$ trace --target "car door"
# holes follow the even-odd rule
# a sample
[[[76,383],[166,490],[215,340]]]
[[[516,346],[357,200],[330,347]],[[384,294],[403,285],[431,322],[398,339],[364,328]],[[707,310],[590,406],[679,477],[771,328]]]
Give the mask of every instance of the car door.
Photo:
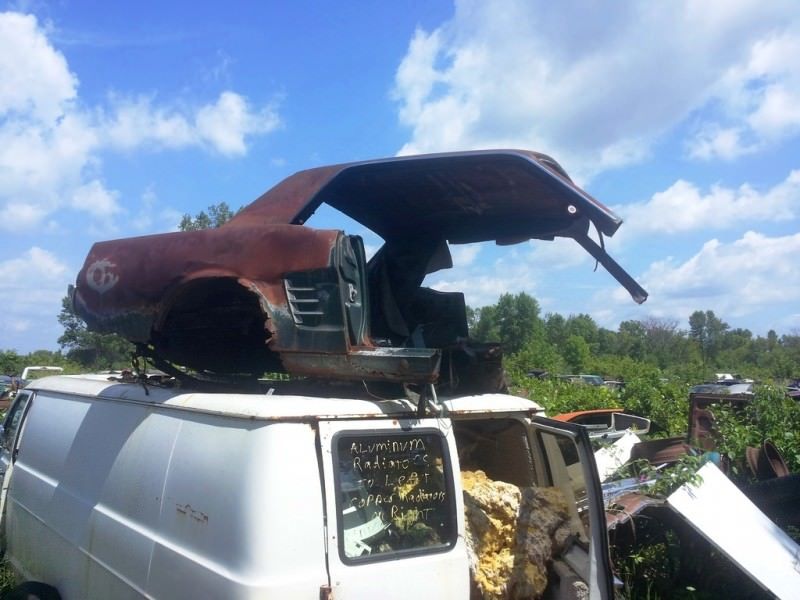
[[[33,392],[29,390],[22,390],[18,393],[14,402],[11,406],[2,424],[2,431],[0,431],[0,470],[4,474],[12,463],[15,458],[21,431],[21,425]]]
[[[24,428],[25,418],[32,403],[33,391],[23,389],[18,393],[16,398],[5,418],[0,433],[0,467],[2,483],[0,490],[0,548],[5,549],[5,509],[8,490],[11,482],[13,467],[19,448]]]
[[[559,488],[565,496],[577,536],[575,545],[564,555],[564,560],[588,587],[589,599],[613,598],[613,580],[601,486],[588,434],[583,426],[534,416],[531,420],[532,450],[547,467],[547,480],[541,483]],[[565,596],[571,597],[565,590]]]
[[[323,466],[326,509],[326,530],[330,591],[336,600],[346,600],[372,597],[393,598],[469,598],[469,575],[464,533],[463,504],[459,483],[453,476],[460,472],[455,442],[448,419],[361,420],[320,422],[319,447]]]

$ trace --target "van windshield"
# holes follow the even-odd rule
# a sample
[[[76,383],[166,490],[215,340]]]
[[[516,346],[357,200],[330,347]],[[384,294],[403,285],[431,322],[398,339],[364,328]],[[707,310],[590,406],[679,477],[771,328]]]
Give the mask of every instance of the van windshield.
[[[352,433],[339,434],[335,442],[337,477],[340,550],[344,562],[367,560],[372,557],[396,558],[398,553],[406,554],[445,550],[454,544],[457,532],[455,505],[450,473],[451,469],[442,436],[438,433],[404,432],[372,432],[368,434]]]

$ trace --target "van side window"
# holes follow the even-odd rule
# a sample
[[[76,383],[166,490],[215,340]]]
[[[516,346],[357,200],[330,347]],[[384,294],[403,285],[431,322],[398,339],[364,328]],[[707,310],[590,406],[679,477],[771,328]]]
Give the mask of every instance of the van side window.
[[[12,406],[4,422],[4,429],[2,437],[0,441],[3,449],[9,452],[13,451],[13,446],[21,421],[23,415],[28,402],[32,394],[28,391],[21,391],[18,396],[15,402]]]
[[[367,433],[343,433],[334,438],[338,503],[340,551],[344,562],[355,562],[373,557],[391,559],[398,558],[398,554],[415,554],[446,550],[456,542],[457,526],[451,467],[443,437],[437,432],[373,432]]]

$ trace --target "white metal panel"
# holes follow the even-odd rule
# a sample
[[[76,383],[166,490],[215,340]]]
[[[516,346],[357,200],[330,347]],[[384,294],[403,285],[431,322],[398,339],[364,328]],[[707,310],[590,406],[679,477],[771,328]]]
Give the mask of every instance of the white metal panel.
[[[157,598],[306,598],[318,596],[320,587],[328,582],[325,564],[322,495],[313,429],[308,424],[292,423],[271,424],[201,416],[184,422],[172,453],[158,527],[161,538],[157,541],[151,562],[148,592]]]
[[[594,453],[598,474],[601,482],[605,481],[615,473],[618,469],[629,461],[632,452],[633,446],[641,441],[639,437],[629,429],[617,440],[609,446],[602,447]]]
[[[480,394],[482,395],[465,396],[454,398],[440,398],[448,413],[455,415],[466,415],[474,413],[480,414],[533,412],[543,414],[544,410],[541,406],[531,400],[506,394]]]
[[[76,394],[151,404],[202,412],[268,420],[294,419],[324,420],[361,417],[388,418],[414,415],[417,407],[405,397],[386,400],[320,397],[272,394],[234,393],[198,393],[149,386],[147,393],[141,384],[109,382],[107,376],[83,375],[44,378],[33,383],[28,387],[42,390]],[[516,412],[528,412],[543,413],[542,407],[530,400],[506,394],[484,394],[454,398],[442,398],[441,404],[446,412],[459,415]]]
[[[667,498],[668,503],[685,518],[700,533],[747,573],[752,579],[779,598],[788,600],[797,598],[800,594],[800,547],[749,500],[713,463],[709,462],[698,471],[703,481],[695,486],[686,484]]]
[[[64,598],[133,598],[146,593],[156,598],[315,598],[327,580],[321,484],[313,428],[303,423],[271,423],[176,411],[160,411],[157,407],[68,396],[52,397],[40,392],[26,422],[26,441],[19,454],[9,502],[9,558],[27,577],[56,585]]]

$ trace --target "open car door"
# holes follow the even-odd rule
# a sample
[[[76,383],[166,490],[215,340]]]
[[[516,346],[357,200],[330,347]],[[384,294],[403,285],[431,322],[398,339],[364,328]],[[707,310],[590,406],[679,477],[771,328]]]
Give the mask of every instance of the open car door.
[[[556,597],[572,598],[569,588],[579,582],[588,586],[589,599],[613,599],[613,580],[601,487],[588,434],[584,427],[541,417],[532,417],[531,424],[532,448],[543,459],[548,471],[548,484],[558,488],[566,498],[576,536],[575,542],[553,566],[557,571],[561,569],[560,587]]]

